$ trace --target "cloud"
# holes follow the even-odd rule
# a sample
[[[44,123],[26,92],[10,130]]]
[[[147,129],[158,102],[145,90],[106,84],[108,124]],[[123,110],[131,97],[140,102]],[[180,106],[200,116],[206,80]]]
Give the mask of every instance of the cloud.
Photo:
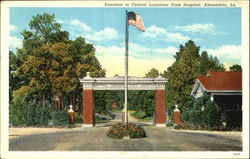
[[[117,30],[113,28],[104,28],[103,30],[92,32],[94,33],[88,34],[87,33],[86,38],[90,40],[96,41],[109,40],[110,40],[118,38],[118,34],[119,35]]]
[[[87,25],[85,23],[81,22],[77,19],[72,19],[74,20],[70,20],[69,23],[70,25],[82,28],[84,31],[91,31],[91,28]]]
[[[148,27],[146,31],[142,34],[142,37],[146,38],[150,38],[154,39],[163,40],[169,42],[173,42],[182,43],[187,41],[191,39],[189,36],[186,36],[182,34],[177,32],[175,33],[170,32],[168,31],[164,28],[158,27],[154,25],[153,25],[149,27]]]
[[[96,30],[91,29],[91,27],[87,25],[87,24],[83,22],[78,19],[72,19],[64,20],[58,19],[57,22],[71,26],[72,33],[71,34],[75,36],[83,36],[85,37],[87,41],[95,41],[110,40],[117,39],[119,35],[117,30],[113,28],[107,27],[98,31]]]
[[[20,48],[22,45],[22,39],[20,39],[16,37],[12,36],[10,36],[9,39],[9,46],[10,50],[14,51],[16,48]]]
[[[175,30],[179,30],[187,32],[200,33],[211,33],[215,34],[215,25],[211,23],[207,23],[209,24],[195,24],[189,25],[179,26],[175,26],[174,30],[175,28]]]
[[[15,31],[17,28],[15,25],[10,25],[10,31]]]
[[[80,30],[88,32],[92,30],[91,29],[88,25],[83,22],[79,21],[81,20],[76,19],[72,19],[66,20],[58,19],[57,21],[58,23],[70,25],[76,27],[77,30]]]
[[[178,51],[178,49],[174,47],[170,46],[170,47],[163,49],[160,48],[155,50],[156,52],[161,53],[174,54]]]
[[[162,72],[167,69],[167,67],[171,65],[174,61],[174,59],[170,58],[162,58],[161,54],[168,53],[166,54],[176,53],[171,51],[176,51],[177,49],[173,47],[163,48],[154,49],[141,46],[141,45],[133,43],[129,43],[130,52],[129,53],[129,75],[132,76],[145,76],[145,75],[150,69],[155,68]],[[107,71],[107,76],[113,76],[116,74],[120,75],[124,75],[124,60],[125,49],[123,46],[121,47],[113,45],[114,46],[103,47],[105,46],[95,46],[96,50],[96,55],[101,64]],[[151,57],[152,54],[157,54],[155,53],[159,53],[157,56]],[[151,58],[146,58],[148,57],[149,54]]]
[[[236,64],[241,64],[241,46],[239,45],[223,45],[215,49],[202,49],[200,50],[205,50],[210,54],[214,56],[218,57],[219,60],[225,63]]]

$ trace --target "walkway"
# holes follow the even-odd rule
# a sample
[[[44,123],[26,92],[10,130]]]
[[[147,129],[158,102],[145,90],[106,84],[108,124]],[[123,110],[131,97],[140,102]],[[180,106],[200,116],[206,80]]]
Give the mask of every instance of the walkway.
[[[80,151],[242,151],[242,145],[241,132],[208,132],[186,131],[174,130],[168,127],[164,127],[144,126],[147,134],[147,137],[140,139],[120,140],[108,138],[106,134],[109,128],[109,127],[81,128],[77,128],[62,130],[57,132],[42,134],[36,134],[18,137],[11,139],[9,145],[10,151]],[[28,129],[26,128],[15,128],[18,129]]]

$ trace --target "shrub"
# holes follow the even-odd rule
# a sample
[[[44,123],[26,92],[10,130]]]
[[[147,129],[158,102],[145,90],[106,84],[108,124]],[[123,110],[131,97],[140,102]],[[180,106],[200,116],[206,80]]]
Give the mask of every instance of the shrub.
[[[81,113],[80,115],[77,113],[75,113],[75,123],[82,123],[83,121]]]
[[[52,126],[60,126],[67,125],[68,123],[68,113],[63,111],[58,110],[58,111],[51,112],[52,124]]]
[[[48,121],[50,117],[48,105],[43,106],[39,104],[36,104],[35,101],[30,101],[29,103],[25,97],[15,97],[12,104],[10,104],[10,123],[14,126],[46,126],[48,125]]]
[[[219,107],[214,102],[210,101],[205,105],[205,106],[203,114],[203,121],[205,125],[212,126],[220,125],[221,121],[221,115]]]
[[[119,123],[112,125],[110,129],[108,130],[107,135],[108,137],[117,139],[121,139],[125,136],[129,136],[131,138],[141,138],[146,137],[146,133],[144,129],[142,127],[138,126],[137,125],[133,123],[129,123],[125,124],[126,123]]]
[[[10,103],[9,112],[9,117],[10,123],[14,126],[25,126],[26,124],[26,120],[25,116],[26,112],[25,109],[27,108],[25,108],[27,104],[27,102],[24,98],[18,97],[20,98],[15,98],[13,103],[11,105]]]
[[[226,110],[223,114],[223,118],[226,123],[226,127],[229,129],[233,129],[238,127],[242,127],[242,111],[240,110]]]
[[[205,92],[203,96],[198,98],[195,101],[189,102],[193,104],[193,108],[190,110],[182,113],[181,117],[184,122],[197,125],[203,125],[212,127],[221,124],[221,113],[219,108],[214,102],[210,101],[209,97]],[[202,110],[203,108],[203,112]]]
[[[46,126],[48,125],[48,121],[50,117],[49,109],[47,105],[43,106],[41,105],[37,105],[33,100],[31,103],[30,101],[26,107],[26,125],[29,126]]]
[[[133,113],[134,116],[139,119],[144,119],[142,118],[146,117],[147,114],[145,112],[141,111],[136,111],[138,112]]]
[[[200,110],[188,110],[190,111],[183,112],[181,116],[182,120],[182,121],[194,124],[202,124],[202,111]]]

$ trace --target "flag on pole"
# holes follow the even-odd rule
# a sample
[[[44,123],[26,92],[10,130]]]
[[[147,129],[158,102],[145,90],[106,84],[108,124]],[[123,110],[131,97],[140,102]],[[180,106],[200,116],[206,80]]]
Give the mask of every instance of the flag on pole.
[[[144,24],[142,18],[137,14],[133,12],[129,12],[127,13],[128,19],[128,24],[132,24],[133,25],[143,32],[145,31],[144,26]]]

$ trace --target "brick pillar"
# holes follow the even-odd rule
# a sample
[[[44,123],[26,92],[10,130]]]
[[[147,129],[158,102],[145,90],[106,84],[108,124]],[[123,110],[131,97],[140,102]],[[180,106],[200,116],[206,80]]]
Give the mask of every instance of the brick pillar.
[[[165,106],[165,90],[156,90],[155,95],[155,122],[156,126],[161,126],[165,127],[166,125],[166,121]]]
[[[92,89],[83,89],[83,104],[82,108],[83,112],[83,127],[93,127],[95,124],[95,117],[94,106],[95,108],[94,101],[94,93]]]
[[[176,106],[176,107],[174,111],[174,124],[180,124],[181,123],[180,118],[180,112],[177,105]]]
[[[75,117],[73,109],[73,107],[74,106],[70,105],[70,110],[68,112],[69,121],[69,125],[70,127],[76,125],[74,124],[75,120]]]

